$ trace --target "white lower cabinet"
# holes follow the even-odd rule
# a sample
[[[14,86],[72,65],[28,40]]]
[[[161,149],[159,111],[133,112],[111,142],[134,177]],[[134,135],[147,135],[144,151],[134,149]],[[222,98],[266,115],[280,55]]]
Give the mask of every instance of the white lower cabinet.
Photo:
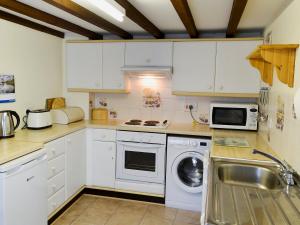
[[[116,164],[115,166],[116,156],[116,130],[108,129],[94,129],[92,128],[87,130],[87,136],[88,139],[87,144],[87,185],[97,186],[101,187],[110,188],[115,188],[115,172]]]
[[[65,183],[65,178],[64,174],[65,168],[65,138],[60,138],[45,144],[45,148],[47,152],[48,160],[48,215],[55,211],[65,200],[65,193],[64,189]]]
[[[93,185],[105,187],[114,188],[115,186],[115,167],[116,147],[116,143],[114,142],[109,142],[93,141],[92,158],[92,179]]]
[[[68,198],[75,194],[86,182],[86,130],[81,130],[66,136],[66,144],[67,142],[66,149],[66,198]]]
[[[74,194],[85,184],[86,164],[85,154],[86,154],[86,130],[81,130],[61,138],[57,139],[46,144],[45,147],[47,152],[48,160],[48,216],[52,213],[57,209],[70,197]]]
[[[63,204],[66,198],[65,197],[65,188],[62,188],[58,191],[48,199],[48,215],[49,215],[54,211],[60,206]]]

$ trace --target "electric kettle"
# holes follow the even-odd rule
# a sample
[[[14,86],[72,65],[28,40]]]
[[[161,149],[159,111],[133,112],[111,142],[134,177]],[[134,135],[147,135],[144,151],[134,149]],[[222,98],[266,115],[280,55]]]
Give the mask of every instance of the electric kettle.
[[[4,110],[6,111],[0,111],[0,138],[5,138],[14,137],[14,134],[15,128],[16,130],[20,123],[20,118],[18,114],[14,111],[8,110]],[[14,123],[13,117],[17,118],[16,119],[16,126]]]

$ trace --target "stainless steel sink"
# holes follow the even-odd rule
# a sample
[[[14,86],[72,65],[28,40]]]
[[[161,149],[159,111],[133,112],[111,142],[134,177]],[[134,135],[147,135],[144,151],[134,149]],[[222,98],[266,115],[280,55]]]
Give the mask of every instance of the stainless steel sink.
[[[217,165],[217,172],[219,180],[226,184],[236,185],[240,185],[248,187],[258,188],[267,190],[280,189],[284,188],[283,182],[281,180],[278,174],[278,170],[276,167],[272,168],[269,168],[256,165],[251,165],[234,163],[225,163]]]
[[[280,165],[258,161],[254,161],[222,159],[213,159],[210,164],[208,194],[206,211],[208,224],[221,225],[296,225],[300,225],[300,191],[299,186],[287,186],[280,174]]]

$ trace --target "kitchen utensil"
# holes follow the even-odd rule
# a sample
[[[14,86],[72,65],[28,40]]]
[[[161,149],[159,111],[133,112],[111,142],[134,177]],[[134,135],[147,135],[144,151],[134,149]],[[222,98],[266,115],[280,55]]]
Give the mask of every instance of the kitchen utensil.
[[[48,128],[52,126],[52,120],[51,115],[49,110],[45,109],[39,109],[37,110],[27,110],[26,112],[26,116],[24,117],[25,127],[27,127],[29,129],[41,129]]]
[[[104,108],[94,108],[96,109],[92,109],[92,120],[108,120],[108,109]]]
[[[6,111],[0,111],[0,138],[6,138],[13,137],[14,135],[14,131],[16,130],[20,123],[20,118],[18,114],[14,111],[8,110],[4,110]],[[16,118],[16,124],[14,124],[13,116],[14,117]]]

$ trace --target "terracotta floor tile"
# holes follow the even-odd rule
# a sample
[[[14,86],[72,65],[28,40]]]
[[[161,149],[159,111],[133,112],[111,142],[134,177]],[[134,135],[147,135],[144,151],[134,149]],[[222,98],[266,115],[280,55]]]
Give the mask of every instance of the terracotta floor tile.
[[[71,225],[73,221],[74,220],[66,219],[58,218],[58,219],[54,221],[51,225]]]
[[[121,200],[105,198],[98,198],[94,203],[89,206],[89,208],[95,208],[104,213],[106,213],[113,214],[120,205],[121,201]]]
[[[92,208],[88,208],[85,212],[76,219],[72,225],[82,224],[99,225],[104,225],[108,220],[111,216],[111,214],[104,213],[99,210],[100,209]]]
[[[160,217],[155,216],[148,214],[146,214],[143,219],[141,223],[141,225],[171,225],[173,224],[173,220],[164,219]]]
[[[197,212],[185,210],[178,210],[175,219],[175,225],[176,223],[178,224],[182,223],[191,224],[199,224],[200,222],[200,212]]]
[[[143,219],[144,213],[140,212],[130,213],[124,212],[126,213],[118,212],[114,214],[113,214],[106,224],[104,225],[139,225]]]
[[[122,201],[117,209],[117,212],[121,213],[125,213],[130,214],[140,213],[144,214],[146,212],[148,205],[146,203],[130,201]]]
[[[61,217],[62,219],[67,220],[74,220],[78,218],[87,208],[81,207],[81,206],[79,207],[75,205],[71,206]]]
[[[147,216],[149,213],[149,215],[158,217],[164,219],[174,220],[177,212],[177,209],[173,208],[166,207],[163,205],[149,205],[147,209]]]

